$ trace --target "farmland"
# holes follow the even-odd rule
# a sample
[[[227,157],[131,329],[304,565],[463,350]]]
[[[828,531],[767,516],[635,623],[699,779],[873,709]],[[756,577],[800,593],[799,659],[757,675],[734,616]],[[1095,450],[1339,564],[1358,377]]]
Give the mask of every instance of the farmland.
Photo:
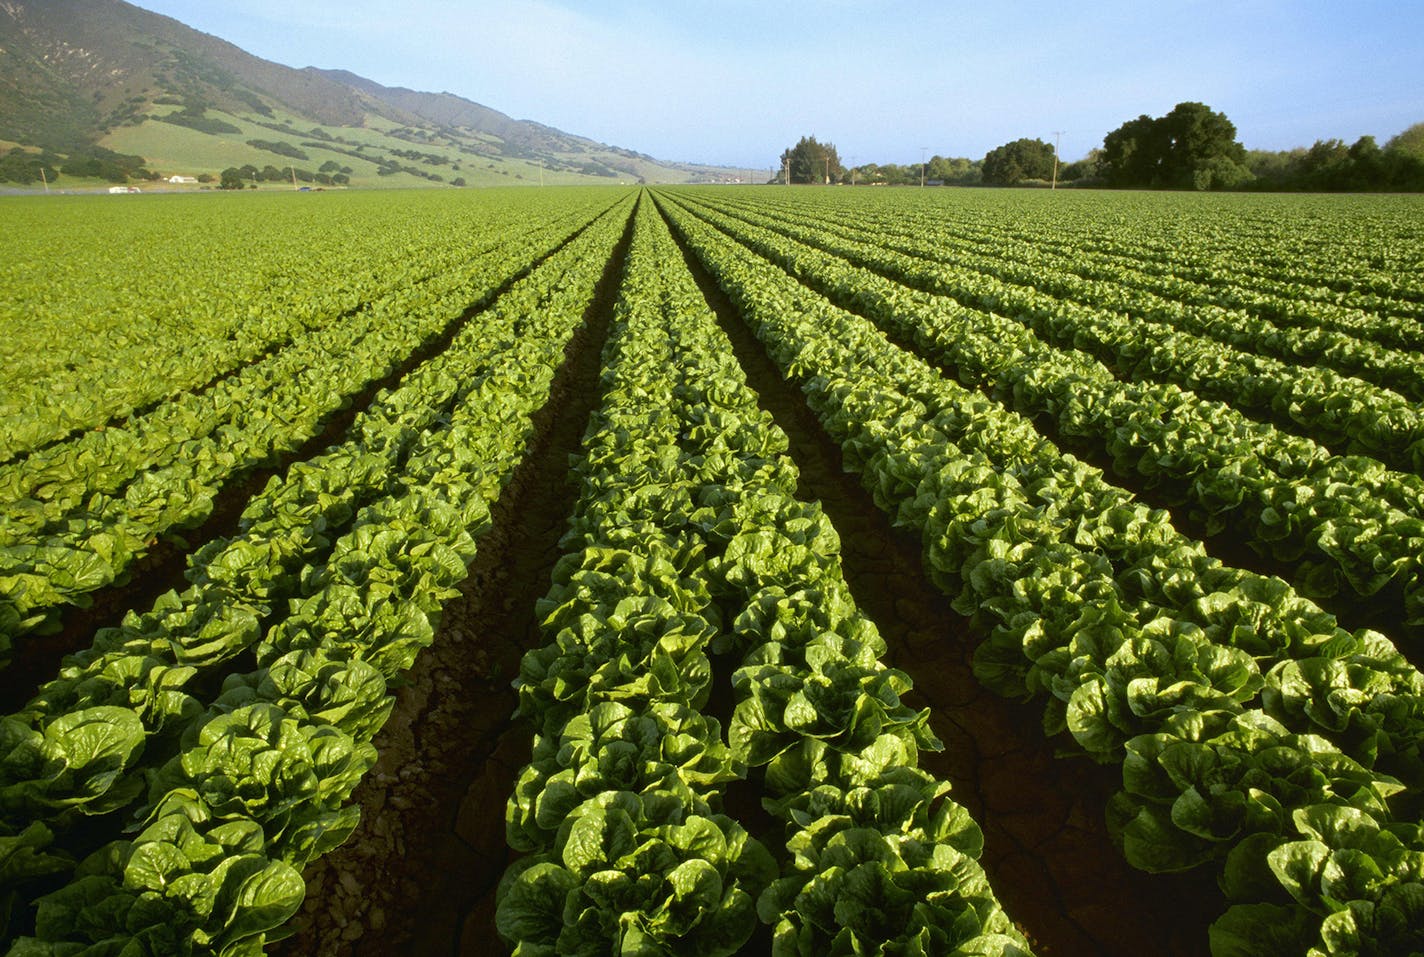
[[[6,200],[0,278],[0,853],[0,932],[12,954],[488,954],[498,938],[521,954],[1404,954],[1424,951],[1424,358],[1424,207],[1414,198],[935,190],[585,187],[481,193],[310,194]]]

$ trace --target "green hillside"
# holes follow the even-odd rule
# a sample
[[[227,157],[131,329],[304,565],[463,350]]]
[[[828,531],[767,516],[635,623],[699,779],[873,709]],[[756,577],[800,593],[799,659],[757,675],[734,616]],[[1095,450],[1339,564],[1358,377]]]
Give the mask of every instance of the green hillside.
[[[401,186],[707,182],[725,178],[731,170],[668,162],[525,121],[455,95],[386,87],[346,71],[292,68],[255,57],[227,42],[118,0],[10,0],[0,6],[0,145],[0,184],[69,186],[132,182],[141,185],[177,175],[219,182],[224,169],[242,169],[246,181],[273,188],[297,181],[316,185]]]

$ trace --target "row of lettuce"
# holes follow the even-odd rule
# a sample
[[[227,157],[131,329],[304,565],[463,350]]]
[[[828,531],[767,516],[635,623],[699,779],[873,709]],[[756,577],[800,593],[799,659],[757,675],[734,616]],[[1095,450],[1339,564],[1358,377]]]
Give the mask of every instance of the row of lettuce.
[[[1166,513],[1147,508],[1044,438],[1028,420],[953,381],[889,341],[869,320],[839,308],[711,223],[715,218],[666,191],[659,198],[677,229],[741,311],[782,371],[797,384],[880,506],[923,537],[927,571],[987,636],[974,656],[977,676],[994,691],[1043,701],[1045,733],[1067,732],[1074,749],[1123,767],[1123,788],[1108,808],[1110,823],[1132,864],[1156,872],[1214,864],[1230,907],[1209,931],[1215,954],[1410,953],[1424,945],[1424,836],[1419,825],[1424,769],[1424,677],[1377,632],[1349,632],[1283,582],[1222,565],[1173,528]]]
[[[410,255],[389,257],[377,271],[389,287],[354,308],[293,333],[280,348],[253,359],[206,388],[181,392],[121,423],[72,435],[0,466],[0,666],[9,656],[17,639],[56,628],[65,610],[88,603],[95,591],[125,579],[130,568],[163,540],[198,525],[212,513],[216,498],[252,469],[280,464],[321,432],[330,418],[401,367],[412,353],[458,328],[461,319],[573,237],[608,201],[590,196],[521,227],[518,217],[539,211],[513,205],[487,210],[467,243],[446,241],[437,253],[412,240]],[[119,380],[122,388],[152,382],[146,369],[137,369]]]
[[[983,836],[963,808],[945,796],[948,786],[918,768],[918,749],[941,747],[921,713],[901,703],[910,681],[878,660],[886,649],[873,624],[857,610],[839,569],[839,540],[818,505],[799,500],[785,436],[759,407],[663,221],[646,202],[640,209],[602,373],[602,395],[574,470],[581,493],[550,592],[539,607],[546,644],[524,656],[518,681],[520,710],[536,727],[532,759],[520,775],[506,815],[510,845],[524,853],[502,882],[496,924],[517,955],[594,954],[732,955],[745,946],[759,921],[771,925],[774,954],[1017,954],[1027,952],[976,863]],[[726,812],[728,786],[748,776],[782,832],[759,841]],[[736,700],[726,728],[706,712],[714,684],[729,680]]]
[[[319,207],[291,196],[253,196],[236,203],[215,196],[171,197],[165,201],[120,207],[93,198],[71,197],[48,203],[20,202],[7,205],[7,229],[0,239],[0,322],[7,332],[0,344],[0,462],[8,462],[78,432],[101,428],[223,376],[282,347],[305,332],[325,326],[439,267],[451,251],[451,237],[499,236],[526,219],[545,221],[560,215],[569,198],[480,194],[441,203],[430,197],[408,197],[399,204],[367,193],[321,196]]]
[[[997,193],[917,196],[893,191],[867,197],[823,191],[817,196],[757,197],[759,205],[805,213],[811,206],[827,220],[872,228],[898,244],[910,239],[931,240],[941,254],[950,249],[1020,264],[1035,271],[1107,282],[1194,306],[1244,312],[1282,326],[1330,329],[1404,348],[1419,345],[1424,314],[1424,286],[1412,271],[1417,197],[1315,197],[1243,196],[1226,203],[1204,203],[1183,195],[1083,194],[1069,198]]]
[[[1215,364],[1151,361],[1152,374],[1122,379],[1094,356],[1071,348],[1093,338],[1090,326],[1114,328],[1113,340],[1145,349],[1144,324],[1106,312],[1061,308],[1048,327],[1033,318],[1028,306],[998,299],[1007,315],[967,305],[944,293],[951,271],[856,240],[835,237],[747,211],[732,218],[702,204],[698,211],[725,231],[780,264],[840,306],[858,312],[965,383],[1050,426],[1059,439],[1107,460],[1166,506],[1188,506],[1196,527],[1213,536],[1227,529],[1291,574],[1297,589],[1315,599],[1338,599],[1343,607],[1365,603],[1402,638],[1418,639],[1424,620],[1424,478],[1364,456],[1332,454],[1327,445],[1250,418],[1230,402],[1210,398],[1173,381],[1173,370],[1203,378]],[[1292,377],[1281,371],[1268,381],[1287,389]],[[914,278],[934,273],[937,285]]]
[[[1133,288],[1128,270],[1091,281],[1010,250],[964,250],[926,223],[910,236],[898,235],[909,226],[873,222],[842,225],[813,210],[776,206],[775,226],[801,238],[811,238],[843,257],[915,287],[952,298],[968,307],[1013,315],[1056,344],[1087,350],[1132,378],[1163,378],[1308,434],[1340,452],[1373,455],[1395,468],[1424,472],[1424,421],[1416,405],[1424,396],[1424,361],[1419,354],[1418,317],[1398,317],[1395,322],[1415,328],[1416,335],[1388,336],[1386,318],[1368,313],[1350,329],[1332,328],[1328,320],[1313,322],[1315,310],[1301,311],[1294,324],[1278,323],[1245,312],[1186,301]]]
[[[620,234],[632,237],[597,410],[575,471],[581,496],[541,617],[547,645],[526,655],[519,678],[520,711],[536,724],[533,754],[508,805],[507,833],[523,857],[502,882],[497,925],[517,953],[735,954],[765,924],[778,954],[1026,952],[977,863],[980,829],[917,762],[919,749],[939,747],[925,714],[902,704],[910,680],[879,662],[885,645],[854,603],[839,570],[837,536],[817,505],[799,500],[785,438],[758,406],[653,204],[587,204],[500,244],[430,261],[392,316],[456,333],[449,347],[381,394],[325,453],[292,466],[246,506],[238,531],[191,556],[188,588],[102,632],[23,708],[0,721],[0,939],[13,954],[260,953],[302,900],[301,866],[342,841],[358,823],[349,795],[375,758],[372,742],[391,709],[388,685],[429,641],[485,526]],[[1108,453],[1223,522],[1266,521],[1261,501],[1301,486],[1271,547],[1353,556],[1376,543],[1373,589],[1410,581],[1379,536],[1320,531],[1379,521],[1407,536],[1413,476],[1341,457],[1168,385],[1118,383],[1101,364],[1050,347],[988,309],[931,294],[918,252],[880,254],[826,220],[662,191],[657,204],[808,401],[883,509],[924,538],[926,569],[984,635],[975,672],[994,691],[1043,701],[1045,732],[1124,772],[1108,818],[1130,862],[1151,871],[1214,865],[1231,907],[1209,932],[1216,955],[1406,953],[1424,948],[1424,839],[1419,826],[1424,769],[1424,678],[1381,634],[1348,631],[1281,581],[1226,567],[1004,406],[1054,418],[1057,433],[1085,440],[1113,425]],[[3,527],[54,530],[81,513],[135,529],[146,473],[209,457],[233,473],[249,443],[209,391],[250,407],[284,360],[303,390],[318,391],[293,351],[340,327],[296,332],[179,411],[144,410],[111,446],[88,433],[37,445],[14,464],[74,461],[74,476],[11,470],[30,500]],[[748,787],[780,826],[759,840],[728,812]],[[887,339],[882,329],[1003,403],[961,385]],[[1246,444],[1269,450],[1272,468],[1247,468]],[[1321,561],[1307,583],[1352,576]],[[712,701],[729,669],[733,705]],[[382,311],[356,309],[338,321],[359,324]],[[192,424],[181,453],[167,449]]]
[[[30,703],[0,721],[0,928],[13,955],[100,953],[257,955],[302,901],[301,866],[341,842],[358,823],[350,794],[376,758],[372,742],[393,706],[387,686],[432,639],[442,606],[454,593],[489,522],[488,507],[524,456],[531,429],[628,219],[631,199],[610,208],[474,318],[441,354],[422,364],[361,412],[347,434],[323,453],[291,467],[248,504],[237,535],[210,543],[190,559],[191,586],[99,633],[91,650],[71,657]]]

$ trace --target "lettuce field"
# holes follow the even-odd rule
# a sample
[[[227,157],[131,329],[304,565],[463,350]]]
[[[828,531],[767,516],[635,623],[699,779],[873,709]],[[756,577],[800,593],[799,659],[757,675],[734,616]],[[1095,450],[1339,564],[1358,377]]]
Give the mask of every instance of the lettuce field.
[[[933,190],[605,187],[498,191],[20,198],[0,207],[0,945],[13,957],[482,955],[1157,955],[1388,957],[1424,953],[1424,225],[1418,198]]]

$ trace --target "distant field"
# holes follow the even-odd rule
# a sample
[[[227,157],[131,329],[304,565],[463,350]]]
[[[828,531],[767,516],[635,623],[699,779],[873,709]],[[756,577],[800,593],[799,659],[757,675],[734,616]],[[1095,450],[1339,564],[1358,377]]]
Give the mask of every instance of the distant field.
[[[490,953],[500,939],[520,953],[1138,955],[1424,952],[1424,201],[1419,198],[910,189],[602,187],[2,198],[0,202],[0,567],[0,781],[0,942],[18,953]],[[108,145],[196,164],[205,148],[175,126],[146,123]]]

